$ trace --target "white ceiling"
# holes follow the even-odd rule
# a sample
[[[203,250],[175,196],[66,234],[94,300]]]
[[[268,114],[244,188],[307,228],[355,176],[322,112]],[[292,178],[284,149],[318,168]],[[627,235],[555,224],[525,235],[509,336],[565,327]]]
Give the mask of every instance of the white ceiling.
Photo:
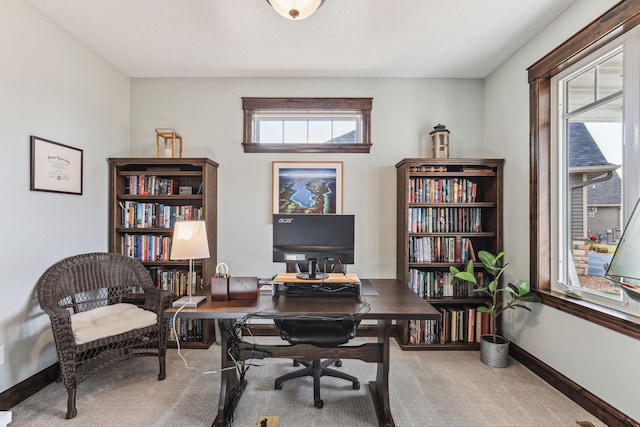
[[[484,78],[576,0],[327,0],[315,14],[303,21],[292,21],[279,16],[265,0],[26,0],[60,26],[130,77],[443,77]]]

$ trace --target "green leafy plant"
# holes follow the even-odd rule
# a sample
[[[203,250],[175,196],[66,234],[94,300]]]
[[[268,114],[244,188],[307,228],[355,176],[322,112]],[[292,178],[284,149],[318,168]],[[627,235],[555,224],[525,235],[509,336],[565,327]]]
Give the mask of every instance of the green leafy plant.
[[[504,255],[504,252],[500,252],[496,255],[484,250],[478,251],[478,257],[486,270],[492,278],[486,286],[477,283],[477,279],[474,273],[474,264],[472,259],[468,261],[464,270],[460,270],[454,266],[450,266],[450,271],[454,277],[454,282],[463,281],[469,282],[475,285],[474,291],[488,294],[491,298],[491,302],[486,306],[478,306],[477,311],[489,313],[491,320],[491,333],[493,343],[497,342],[497,319],[505,310],[510,309],[522,308],[531,311],[529,307],[520,302],[540,302],[541,298],[536,294],[531,291],[529,282],[524,281],[517,285],[509,283],[505,286],[501,285],[501,276],[507,268],[509,264],[502,264]],[[499,298],[500,294],[508,295],[510,297],[501,302]]]

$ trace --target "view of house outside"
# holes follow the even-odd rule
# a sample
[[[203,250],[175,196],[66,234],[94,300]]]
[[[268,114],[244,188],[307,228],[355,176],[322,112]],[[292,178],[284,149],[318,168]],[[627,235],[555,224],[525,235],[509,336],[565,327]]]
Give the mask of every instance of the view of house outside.
[[[573,257],[577,275],[582,288],[619,296],[621,289],[604,276],[622,233],[621,217],[622,165],[622,123],[590,122],[591,123],[571,122],[569,126],[569,157],[570,165],[569,174],[574,176],[569,179],[571,186],[571,226]]]

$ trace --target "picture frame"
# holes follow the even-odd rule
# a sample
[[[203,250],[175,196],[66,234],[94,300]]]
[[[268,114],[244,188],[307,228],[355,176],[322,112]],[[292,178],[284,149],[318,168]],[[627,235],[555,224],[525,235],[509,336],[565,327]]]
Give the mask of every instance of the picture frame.
[[[83,194],[83,150],[32,135],[30,139],[30,190],[81,195]]]
[[[272,166],[272,198],[273,214],[321,213],[326,214],[341,214],[343,209],[343,161],[273,161]]]

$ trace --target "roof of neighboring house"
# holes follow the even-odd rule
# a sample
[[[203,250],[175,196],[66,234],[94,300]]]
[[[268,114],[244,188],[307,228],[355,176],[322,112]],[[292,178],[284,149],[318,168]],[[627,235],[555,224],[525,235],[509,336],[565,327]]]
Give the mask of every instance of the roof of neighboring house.
[[[608,162],[587,128],[584,123],[569,123],[569,164],[570,168],[575,168],[587,166],[600,166],[613,165]],[[621,181],[617,171],[614,171],[611,179],[593,184],[587,186],[587,203],[589,206],[602,205],[619,205],[621,202]]]
[[[621,205],[621,181],[617,171],[613,171],[612,179],[587,186],[587,203],[589,206],[610,205]]]
[[[606,159],[584,123],[569,123],[569,167],[594,166],[607,165],[611,164]]]
[[[355,141],[356,139],[356,131],[354,130],[341,135],[336,137],[326,142],[335,143],[351,143]]]

